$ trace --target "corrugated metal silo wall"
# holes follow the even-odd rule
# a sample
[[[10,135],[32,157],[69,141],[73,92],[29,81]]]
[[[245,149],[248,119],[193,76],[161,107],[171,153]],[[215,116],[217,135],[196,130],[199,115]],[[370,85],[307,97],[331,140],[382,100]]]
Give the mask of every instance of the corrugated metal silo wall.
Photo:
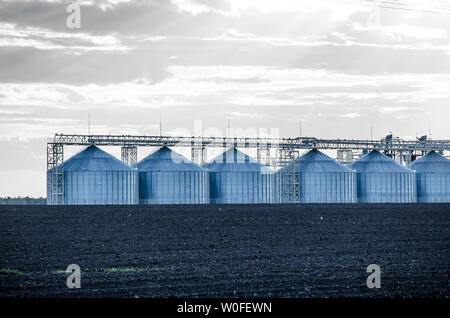
[[[283,181],[285,177],[284,174],[283,175],[281,171],[277,171],[274,177],[275,191],[275,198],[277,203],[288,203],[290,202],[286,202],[286,197],[282,194],[286,192],[283,191],[283,186],[285,182]]]
[[[141,171],[139,174],[139,200],[140,204],[209,204],[210,200],[209,183],[209,173],[206,171],[176,171],[172,172],[156,171]]]
[[[413,203],[417,201],[416,173],[407,172],[371,172],[363,173],[357,172],[358,198],[358,202],[363,203]]]
[[[300,203],[356,203],[357,201],[356,172],[300,172]]]
[[[119,205],[138,204],[138,179],[137,171],[64,171],[64,188],[65,204],[72,205],[96,204],[103,205]]]
[[[417,179],[417,201],[421,203],[441,203],[450,202],[450,174],[446,173],[416,173]]]
[[[222,172],[210,172],[210,181],[211,203],[216,204],[236,204],[269,203],[275,203],[275,178],[274,173],[263,173],[255,171],[234,172],[230,171],[226,171]]]

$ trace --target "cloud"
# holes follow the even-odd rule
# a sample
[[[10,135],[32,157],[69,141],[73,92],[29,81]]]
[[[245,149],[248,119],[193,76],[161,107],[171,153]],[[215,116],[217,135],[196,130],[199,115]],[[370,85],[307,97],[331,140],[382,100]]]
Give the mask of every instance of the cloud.
[[[358,113],[347,113],[345,114],[339,115],[339,117],[344,118],[357,118],[362,116]]]
[[[193,0],[170,0],[170,2],[176,6],[179,11],[183,12],[187,12],[195,16],[199,14],[206,13],[213,13],[223,15],[230,15],[231,13],[226,11],[220,10],[211,6],[206,2],[201,2]]]
[[[384,28],[383,31],[389,34],[393,35],[397,35],[416,38],[419,39],[428,39],[439,40],[447,38],[447,34],[445,30],[433,28],[422,28],[410,25],[395,25],[397,26],[392,26]]]
[[[399,25],[376,25],[364,26],[355,22],[354,27],[355,31],[367,31],[380,32],[390,37],[403,37],[419,39],[423,40],[425,39],[438,40],[447,39],[447,34],[444,29],[432,28],[419,27],[412,25],[401,24]]]
[[[144,79],[113,83],[76,85],[70,84],[35,83],[24,84],[14,83],[5,83],[0,86],[0,103],[4,105],[32,105],[36,107],[52,107],[64,109],[76,108],[85,108],[90,105],[113,109],[128,107],[155,108],[219,103],[238,105],[269,105],[273,106],[288,105],[313,105],[319,103],[323,105],[343,105],[350,103],[373,101],[394,103],[421,102],[425,99],[442,99],[449,98],[450,75],[432,74],[415,75],[403,74],[359,75],[312,69],[297,69],[262,66],[169,66],[168,71],[171,75],[155,83]]]
[[[90,34],[79,32],[74,33],[64,32],[57,32],[44,29],[28,27],[21,28],[14,24],[8,23],[0,23],[0,47],[31,47],[42,50],[62,50],[75,53],[93,51],[117,51],[126,52],[128,48],[122,45],[119,40],[112,35],[104,36],[94,36]]]
[[[158,52],[138,51],[125,55],[108,52],[99,52],[83,55],[65,54],[52,50],[38,50],[34,48],[17,48],[9,47],[0,49],[0,82],[24,82],[33,83],[37,82],[79,84],[100,83],[98,84],[130,81],[143,78],[152,82],[158,82],[169,75],[166,68],[167,59]]]
[[[0,86],[0,102],[6,122],[10,123],[10,129],[1,132],[8,135],[23,130],[40,136],[63,129],[73,132],[86,130],[87,113],[89,109],[99,131],[109,132],[113,130],[142,131],[158,122],[159,111],[174,114],[168,117],[175,127],[184,126],[182,118],[211,118],[226,117],[227,112],[236,118],[253,119],[270,124],[270,119],[282,127],[282,121],[290,121],[293,113],[311,122],[320,113],[329,118],[376,118],[383,115],[404,113],[414,117],[423,107],[423,99],[431,107],[443,108],[449,98],[450,75],[435,74],[417,75],[406,74],[360,75],[341,73],[323,70],[279,68],[263,66],[173,66],[169,67],[170,76],[158,82],[151,82],[145,79],[107,84],[89,84],[81,85],[42,83],[5,83]],[[41,132],[23,127],[34,119],[33,127]],[[75,122],[59,125],[67,118],[72,118]],[[101,116],[106,112],[115,116]]]
[[[228,113],[229,117],[232,118],[237,118],[252,119],[256,119],[264,117],[264,115],[262,114],[254,113],[250,113],[235,111],[237,112],[232,112]]]
[[[3,115],[17,115],[32,114],[32,112],[19,110],[11,109],[0,109],[0,114]]]
[[[270,1],[191,1],[85,1],[82,10],[83,28],[78,33],[65,27],[65,3],[61,1],[49,2],[8,1],[1,4],[0,17],[3,21],[0,36],[0,82],[27,82],[38,81],[76,84],[125,82],[144,78],[156,82],[170,76],[169,67],[175,65],[185,66],[196,65],[212,66],[219,65],[241,66],[246,65],[311,69],[326,69],[339,72],[364,74],[405,72],[416,73],[450,73],[450,43],[442,35],[447,35],[448,21],[440,26],[412,27],[404,13],[395,13],[398,23],[383,18],[382,32],[364,23],[371,8],[354,6],[330,5],[324,1],[311,2],[295,1],[274,2]],[[398,34],[420,35],[421,37],[391,36],[396,29]],[[334,14],[346,14],[347,19],[330,19]]]
[[[400,136],[413,136],[427,133],[429,121],[433,129],[433,138],[448,138],[448,126],[450,94],[450,21],[447,14],[429,14],[365,6],[361,1],[241,0],[81,0],[81,30],[69,30],[66,25],[66,0],[0,0],[0,145],[7,155],[0,157],[0,167],[9,167],[24,176],[21,165],[31,164],[33,170],[45,175],[45,139],[57,133],[86,133],[89,111],[93,133],[159,135],[159,113],[163,119],[163,132],[193,131],[193,120],[199,120],[215,134],[225,134],[228,114],[232,119],[232,127],[244,130],[249,127],[278,128],[282,137],[298,136],[298,117],[303,119],[302,130],[304,135],[326,138],[369,138],[372,119],[374,138],[380,138],[391,131]],[[371,21],[375,10],[380,14],[380,20]],[[23,190],[32,193],[41,186],[37,185]],[[45,177],[41,178],[42,187],[45,192]]]
[[[423,109],[418,107],[399,106],[394,107],[392,106],[384,106],[386,107],[381,107],[379,108],[379,112],[383,114],[384,114],[405,113],[413,111],[420,111]]]

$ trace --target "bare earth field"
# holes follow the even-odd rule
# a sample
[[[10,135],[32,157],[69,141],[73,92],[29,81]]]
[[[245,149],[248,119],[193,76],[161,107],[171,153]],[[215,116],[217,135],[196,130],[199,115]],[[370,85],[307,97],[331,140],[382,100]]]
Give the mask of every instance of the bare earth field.
[[[282,205],[126,206],[0,206],[0,297],[444,297],[449,298],[450,220],[450,204],[423,205],[419,204],[357,205]],[[65,268],[72,263],[80,265],[82,272],[80,289],[67,289]],[[366,267],[370,264],[378,264],[381,268],[381,289],[368,289]]]

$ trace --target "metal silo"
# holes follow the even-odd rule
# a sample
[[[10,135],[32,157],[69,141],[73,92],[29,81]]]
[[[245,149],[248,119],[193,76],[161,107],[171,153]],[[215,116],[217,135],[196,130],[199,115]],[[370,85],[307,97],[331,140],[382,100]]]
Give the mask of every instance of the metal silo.
[[[357,171],[358,197],[358,202],[365,203],[411,203],[416,202],[416,177],[415,172],[408,168],[403,166],[391,158],[383,154],[376,150],[373,150],[356,161],[352,164],[352,168]]]
[[[64,170],[64,204],[71,205],[82,205],[93,204],[111,205],[138,204],[138,199],[137,170],[127,165],[113,156],[100,149],[93,144],[61,164],[56,168]],[[48,177],[48,189],[52,188],[50,183],[52,179]],[[53,170],[49,170],[48,174]]]
[[[427,154],[413,163],[409,166],[411,169],[416,171],[417,185],[417,201],[425,203],[450,202],[450,160],[438,153],[432,151]]]
[[[151,154],[136,164],[139,172],[139,200],[140,204],[209,204],[209,176],[207,171],[203,168],[165,146]]]
[[[239,204],[262,203],[271,203],[275,202],[275,192],[274,171],[270,168],[258,162],[235,148],[231,148],[203,166],[210,172],[210,181],[211,203],[218,204]]]
[[[281,179],[280,183],[281,187],[279,191],[281,203],[354,203],[357,201],[356,192],[356,173],[354,171],[325,154],[315,148],[304,155],[294,160],[290,164],[279,171],[279,175]]]

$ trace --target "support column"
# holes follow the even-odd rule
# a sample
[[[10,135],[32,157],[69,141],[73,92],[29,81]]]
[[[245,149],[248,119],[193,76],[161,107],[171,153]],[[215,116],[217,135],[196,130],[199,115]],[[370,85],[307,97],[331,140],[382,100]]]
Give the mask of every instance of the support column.
[[[412,163],[412,158],[413,156],[412,152],[407,152],[404,156],[405,165],[408,165]]]
[[[265,165],[271,164],[270,163],[270,158],[271,160],[270,153],[270,148],[266,147],[260,147],[258,144],[257,153],[257,161]]]
[[[278,193],[279,192],[280,201],[286,203],[300,203],[300,171],[298,165],[294,165],[288,166],[290,163],[299,157],[299,150],[295,150],[291,148],[277,148],[278,166],[281,168],[287,166],[283,172],[279,176],[280,180]]]
[[[136,146],[126,145],[121,147],[121,157],[123,162],[131,166],[135,165],[137,162],[137,148]]]
[[[63,144],[59,143],[55,143],[49,142],[47,145],[47,205],[60,205],[64,204],[64,169],[60,165],[64,160],[64,152]]]
[[[278,167],[283,167],[287,165],[292,161],[299,157],[299,152],[298,150],[294,150],[291,148],[278,148],[277,151],[278,163]]]
[[[343,164],[351,164],[354,160],[354,155],[352,150],[350,149],[338,149],[337,152],[337,161],[338,161]]]
[[[282,171],[278,175],[277,180],[278,188],[277,186],[278,198],[278,203],[300,203],[300,171],[298,165],[292,165],[287,167]]]
[[[287,180],[287,185],[286,190],[288,198],[288,202],[291,203],[300,203],[300,174],[299,167],[297,166],[291,166],[286,169]]]
[[[201,166],[207,162],[207,151],[204,145],[192,145],[191,148],[191,161]]]

